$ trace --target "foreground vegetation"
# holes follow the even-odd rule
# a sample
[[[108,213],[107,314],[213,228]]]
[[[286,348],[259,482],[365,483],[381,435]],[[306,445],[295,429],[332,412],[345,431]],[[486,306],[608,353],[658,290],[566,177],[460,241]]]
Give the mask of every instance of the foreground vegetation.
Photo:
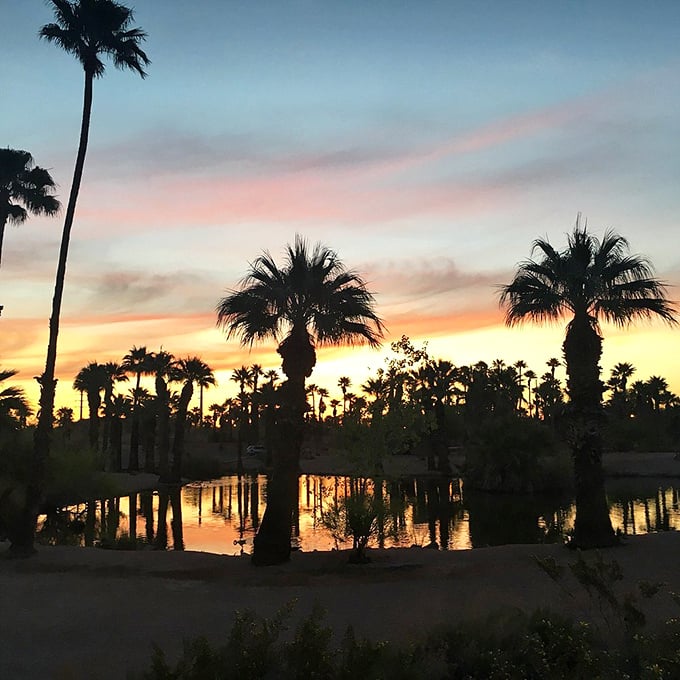
[[[572,620],[547,609],[526,613],[516,610],[499,613],[473,623],[458,623],[428,632],[420,641],[406,645],[358,638],[350,627],[340,641],[335,639],[331,628],[324,624],[324,612],[317,607],[290,632],[286,625],[293,607],[292,603],[270,618],[258,618],[252,611],[236,612],[225,644],[215,645],[202,636],[185,642],[178,661],[169,661],[161,647],[155,645],[150,668],[139,677],[149,680],[198,680],[280,678],[322,678],[326,679],[363,678],[525,680],[567,679],[676,678],[680,675],[680,619],[669,620],[659,632],[646,632],[646,620],[639,601],[655,597],[663,584],[640,582],[636,593],[622,593],[617,585],[623,578],[617,561],[606,562],[599,554],[593,559],[578,558],[567,567],[578,583],[591,597],[595,617],[588,623]],[[560,581],[565,567],[550,560],[536,560],[539,567],[552,579]]]

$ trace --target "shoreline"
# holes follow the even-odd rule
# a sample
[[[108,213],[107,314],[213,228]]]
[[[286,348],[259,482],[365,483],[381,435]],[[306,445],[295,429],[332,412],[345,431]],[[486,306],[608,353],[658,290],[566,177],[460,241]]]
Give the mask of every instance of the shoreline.
[[[603,455],[603,465],[606,478],[614,479],[627,478],[680,478],[680,454],[673,452],[638,453],[634,452],[608,452]],[[99,474],[120,492],[114,495],[123,496],[161,488],[158,475],[144,472],[129,473],[125,472],[116,473],[108,472]],[[314,475],[331,477],[352,475],[352,465],[340,455],[325,454],[309,458],[302,458],[300,464],[300,475]],[[386,462],[383,476],[387,478],[412,477],[439,477],[440,473],[426,470],[425,461],[415,455],[394,456]],[[267,474],[264,465],[257,459],[243,457],[243,473]],[[236,460],[221,461],[221,476],[237,474]],[[460,472],[462,460],[460,456],[452,460],[453,476]],[[183,479],[183,484],[194,482],[207,481],[199,479]]]

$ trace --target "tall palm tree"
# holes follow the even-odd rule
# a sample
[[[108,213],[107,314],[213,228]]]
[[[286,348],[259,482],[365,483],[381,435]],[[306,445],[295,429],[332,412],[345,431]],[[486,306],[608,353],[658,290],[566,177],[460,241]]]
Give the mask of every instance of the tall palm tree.
[[[0,261],[1,261],[5,227],[7,223],[19,225],[25,222],[29,214],[53,216],[60,210],[60,202],[54,197],[55,184],[49,172],[45,169],[34,165],[33,157],[26,151],[0,147]]]
[[[607,231],[601,241],[580,224],[580,214],[575,227],[568,236],[566,249],[558,252],[547,240],[537,239],[532,250],[541,254],[540,260],[528,259],[520,264],[512,282],[501,289],[500,301],[506,310],[506,323],[511,326],[527,320],[541,322],[570,317],[563,346],[569,396],[576,498],[576,515],[573,540],[576,547],[589,548],[610,545],[616,542],[609,515],[604,486],[601,428],[603,384],[600,379],[599,362],[602,350],[599,320],[603,319],[619,326],[628,326],[633,320],[659,317],[669,323],[676,323],[673,305],[667,300],[663,283],[654,277],[651,263],[642,256],[629,254],[629,243],[614,231]]]
[[[270,338],[278,342],[277,350],[282,359],[282,369],[288,380],[281,388],[281,403],[279,420],[280,446],[275,453],[273,474],[269,484],[267,507],[254,544],[253,563],[258,564],[274,564],[289,560],[291,524],[297,496],[297,483],[306,404],[305,381],[312,373],[316,360],[316,346],[363,343],[378,347],[384,330],[382,323],[374,310],[374,298],[359,275],[345,267],[334,251],[320,244],[310,248],[302,237],[297,236],[293,245],[286,248],[284,265],[280,268],[267,251],[253,262],[239,289],[222,298],[217,307],[218,325],[225,329],[227,337],[238,336],[245,345]]]
[[[12,542],[11,550],[17,554],[32,554],[35,529],[44,484],[45,464],[49,456],[56,384],[55,374],[60,316],[70,238],[87,150],[92,103],[94,79],[103,76],[105,69],[103,58],[110,57],[117,68],[134,70],[143,78],[146,74],[144,69],[150,62],[140,45],[146,38],[145,32],[132,26],[133,10],[111,0],[50,0],[54,13],[55,22],[44,25],[39,32],[40,37],[57,45],[77,58],[84,70],[84,88],[83,109],[78,149],[62,234],[49,327],[49,335],[44,373],[40,377],[40,412],[34,439],[33,471],[27,493],[26,508],[17,540]]]
[[[128,467],[129,471],[138,471],[139,467],[140,411],[140,406],[138,398],[140,393],[141,375],[152,373],[152,368],[153,354],[147,351],[146,346],[133,346],[130,350],[123,358],[121,365],[124,370],[135,375],[135,386],[133,392],[133,405],[130,442],[130,451]]]

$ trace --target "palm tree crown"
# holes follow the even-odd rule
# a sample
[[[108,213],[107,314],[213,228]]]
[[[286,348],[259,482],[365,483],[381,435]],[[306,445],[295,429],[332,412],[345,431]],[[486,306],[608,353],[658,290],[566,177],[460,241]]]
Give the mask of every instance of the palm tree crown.
[[[566,249],[560,252],[553,248],[547,240],[539,239],[533,243],[533,252],[540,251],[542,255],[539,261],[531,259],[521,262],[513,281],[501,289],[501,304],[505,306],[507,325],[514,325],[528,319],[540,322],[556,320],[568,314],[587,319],[595,329],[600,318],[620,326],[627,325],[636,319],[658,316],[671,323],[675,323],[674,307],[666,298],[664,284],[654,277],[651,263],[643,256],[628,254],[629,243],[626,239],[612,231],[607,231],[601,241],[591,234],[578,221],[574,231],[569,235]]]
[[[19,225],[26,221],[29,214],[51,216],[58,212],[60,204],[53,194],[55,188],[55,184],[49,172],[45,169],[34,165],[33,157],[26,151],[0,147],[0,259],[2,254],[4,230],[7,223]]]
[[[303,237],[297,236],[294,245],[286,247],[284,267],[279,267],[267,251],[252,263],[239,291],[233,291],[218,303],[218,325],[225,329],[228,337],[239,336],[243,344],[251,344],[255,341],[272,338],[280,342],[280,351],[293,339],[314,345],[368,342],[370,346],[378,346],[383,333],[383,325],[373,309],[374,299],[359,275],[346,269],[334,251],[318,243],[311,251]],[[313,363],[304,370],[307,376],[312,373]]]
[[[106,56],[110,57],[117,68],[134,70],[142,77],[147,76],[144,68],[151,62],[139,45],[148,35],[140,28],[131,28],[134,13],[131,9],[111,0],[80,0],[73,2],[66,0],[50,0],[54,11],[55,23],[48,23],[40,29],[39,36],[57,45],[77,58],[88,76],[93,77],[102,77],[106,67],[101,57]]]

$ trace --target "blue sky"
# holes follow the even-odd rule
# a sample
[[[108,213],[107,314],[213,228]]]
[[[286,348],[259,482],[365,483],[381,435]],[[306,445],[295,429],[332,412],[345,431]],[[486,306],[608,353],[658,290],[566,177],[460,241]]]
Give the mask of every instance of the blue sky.
[[[217,298],[238,282],[250,261],[266,248],[276,255],[298,233],[331,246],[369,281],[392,339],[406,333],[417,341],[429,339],[431,351],[460,365],[479,360],[524,358],[540,375],[546,358],[560,355],[562,328],[504,330],[496,292],[540,235],[559,245],[581,211],[596,234],[612,226],[653,261],[662,279],[680,284],[680,254],[677,247],[680,163],[680,4],[676,2],[187,2],[138,0],[134,22],[149,33],[145,48],[152,61],[147,80],[112,68],[96,83],[90,145],[69,262],[59,365],[63,385],[57,398],[67,402],[73,374],[87,361],[118,359],[134,344],[203,356],[222,376],[219,398],[229,389],[228,372],[244,363],[278,364],[272,346],[245,353],[213,327]],[[31,150],[38,164],[51,169],[64,201],[70,185],[82,105],[82,70],[72,57],[37,39],[38,28],[52,19],[47,2],[0,0],[0,84],[4,145]],[[34,219],[6,234],[0,290],[5,308],[0,346],[1,365],[19,368],[27,383],[42,369],[61,220]],[[606,328],[604,370],[621,360],[638,365],[638,379],[661,373],[680,392],[680,371],[674,358],[677,333],[653,324],[624,332]],[[359,382],[384,361],[383,354],[322,349],[314,380],[331,388],[347,372]]]

